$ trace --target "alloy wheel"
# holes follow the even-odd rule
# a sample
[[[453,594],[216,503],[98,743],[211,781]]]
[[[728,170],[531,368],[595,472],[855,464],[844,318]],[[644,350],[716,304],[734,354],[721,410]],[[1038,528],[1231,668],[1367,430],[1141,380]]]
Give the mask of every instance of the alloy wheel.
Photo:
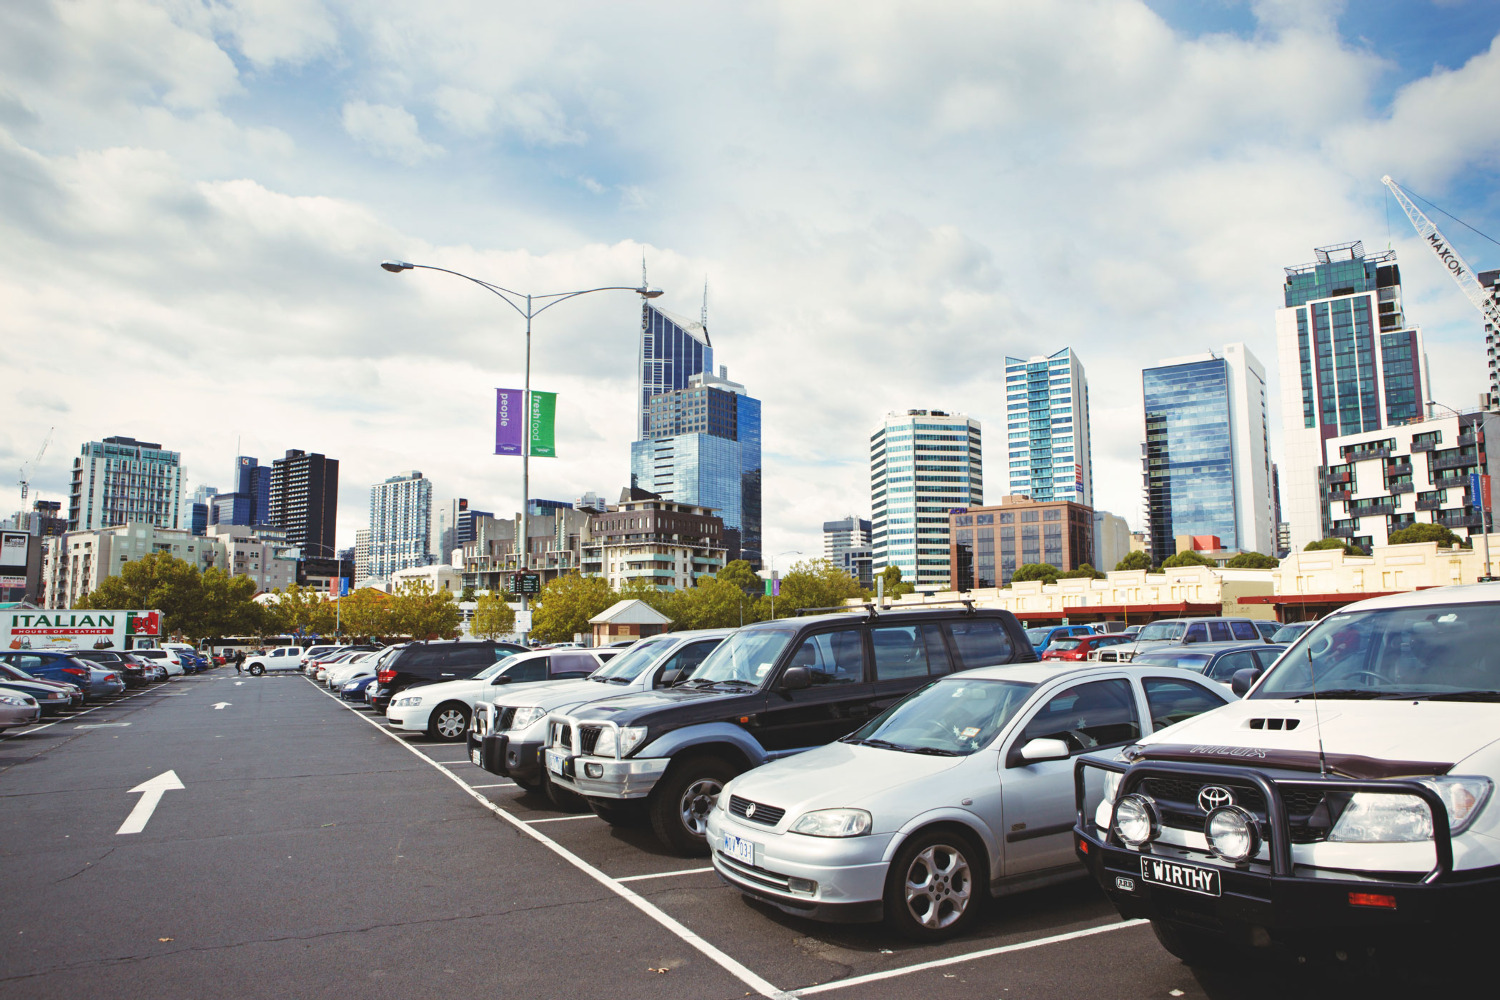
[[[708,813],[712,810],[722,789],[722,782],[713,778],[704,778],[689,783],[680,800],[679,813],[683,826],[695,836],[701,837],[706,836],[706,826]]]
[[[962,917],[969,905],[972,893],[972,878],[969,864],[963,854],[952,846],[936,844],[921,851],[913,858],[904,878],[905,899],[910,915],[922,926],[934,930],[948,927]]]

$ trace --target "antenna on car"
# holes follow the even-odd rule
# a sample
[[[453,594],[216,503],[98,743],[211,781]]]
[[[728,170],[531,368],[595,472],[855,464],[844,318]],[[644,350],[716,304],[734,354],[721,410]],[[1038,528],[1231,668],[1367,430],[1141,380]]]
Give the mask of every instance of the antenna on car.
[[[1318,747],[1320,770],[1320,777],[1326,778],[1328,774],[1326,758],[1321,732],[1321,724],[1314,666],[1312,660],[1311,645],[1309,644],[1306,649],[1308,661]]]

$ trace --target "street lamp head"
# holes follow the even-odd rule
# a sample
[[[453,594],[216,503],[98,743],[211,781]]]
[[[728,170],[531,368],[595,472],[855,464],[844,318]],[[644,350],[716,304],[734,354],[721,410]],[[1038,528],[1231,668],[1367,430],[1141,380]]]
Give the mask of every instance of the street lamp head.
[[[654,289],[643,286],[634,290],[645,299],[654,299],[660,297],[663,293],[661,289]]]
[[[402,261],[390,260],[386,260],[381,262],[380,266],[387,271],[394,273],[398,273],[404,270],[412,269],[414,265]]]

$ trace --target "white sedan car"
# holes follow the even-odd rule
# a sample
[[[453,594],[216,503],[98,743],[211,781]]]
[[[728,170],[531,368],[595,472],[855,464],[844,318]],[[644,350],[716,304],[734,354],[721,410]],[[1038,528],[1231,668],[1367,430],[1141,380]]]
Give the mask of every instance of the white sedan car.
[[[453,741],[464,739],[476,701],[497,696],[500,685],[585,677],[602,666],[603,658],[593,650],[557,649],[513,654],[486,668],[472,678],[407,688],[395,697],[386,711],[387,722],[393,729],[426,733],[434,739]]]
[[[939,940],[965,931],[989,897],[1085,874],[1074,853],[1071,832],[1076,817],[1073,756],[1100,748],[1126,745],[1158,729],[1229,703],[1232,695],[1205,678],[1174,668],[1084,667],[1054,662],[973,669],[949,675],[901,701],[843,740],[747,771],[725,784],[707,820],[714,870],[731,885],[792,915],[838,921],[886,921],[902,934],[920,940]]]

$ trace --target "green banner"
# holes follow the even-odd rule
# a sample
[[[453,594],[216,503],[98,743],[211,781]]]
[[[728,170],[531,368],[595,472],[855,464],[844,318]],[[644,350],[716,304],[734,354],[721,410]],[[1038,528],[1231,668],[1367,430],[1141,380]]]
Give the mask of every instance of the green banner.
[[[530,401],[530,443],[529,454],[534,457],[556,457],[555,434],[556,402],[557,393],[532,391]]]

